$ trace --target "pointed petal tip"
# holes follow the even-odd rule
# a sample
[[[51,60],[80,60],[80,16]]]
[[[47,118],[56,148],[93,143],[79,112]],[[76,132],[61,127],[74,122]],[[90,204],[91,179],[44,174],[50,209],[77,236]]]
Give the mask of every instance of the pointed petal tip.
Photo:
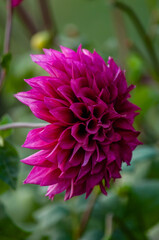
[[[23,182],[23,184],[28,184],[29,183],[26,178]]]
[[[18,93],[17,93],[13,95],[17,100],[18,98]]]
[[[34,54],[30,54],[30,57],[33,62],[34,60],[33,61],[34,58]]]

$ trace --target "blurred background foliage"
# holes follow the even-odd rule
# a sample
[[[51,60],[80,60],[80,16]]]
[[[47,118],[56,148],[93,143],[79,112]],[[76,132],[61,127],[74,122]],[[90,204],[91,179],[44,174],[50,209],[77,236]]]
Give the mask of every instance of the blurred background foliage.
[[[141,114],[136,118],[135,127],[141,131],[140,140],[145,144],[135,149],[130,167],[123,165],[122,178],[114,183],[108,193],[107,197],[100,195],[96,201],[90,218],[81,237],[78,237],[79,227],[83,215],[90,206],[91,196],[85,201],[84,196],[74,198],[66,202],[63,201],[63,194],[57,196],[53,202],[44,197],[47,188],[29,185],[23,185],[23,181],[31,168],[19,162],[19,160],[31,154],[33,150],[22,149],[21,145],[25,139],[28,129],[19,129],[0,131],[0,240],[7,240],[73,240],[77,239],[86,240],[159,240],[159,230],[159,99],[159,0],[135,0],[131,1],[123,0],[118,1],[104,0],[56,0],[52,1],[24,0],[20,6],[14,9],[12,34],[10,52],[3,56],[3,46],[6,17],[6,0],[0,0],[0,40],[1,68],[6,70],[6,75],[0,95],[0,125],[16,121],[40,122],[31,113],[29,109],[18,102],[12,94],[29,89],[23,79],[45,74],[45,72],[34,64],[28,56],[32,53],[41,53],[43,48],[51,47],[58,49],[60,44],[75,49],[80,44],[91,51],[95,48],[107,62],[108,56],[112,56],[126,71],[127,79],[129,84],[135,84],[136,88],[132,93],[131,101],[141,107]],[[40,2],[48,4],[51,21],[48,16],[43,19]],[[32,28],[28,28],[23,16],[25,11],[33,20]]]

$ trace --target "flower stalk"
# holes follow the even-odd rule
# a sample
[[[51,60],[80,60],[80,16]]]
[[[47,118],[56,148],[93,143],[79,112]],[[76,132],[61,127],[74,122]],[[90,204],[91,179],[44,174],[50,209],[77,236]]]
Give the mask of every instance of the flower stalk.
[[[25,25],[29,32],[31,36],[37,32],[38,31],[32,19],[28,13],[20,4],[16,9],[17,12],[22,21]]]
[[[40,123],[35,123],[21,122],[13,122],[15,123],[3,124],[5,125],[0,125],[0,130],[4,130],[16,128],[38,128],[46,126],[46,124]]]
[[[123,11],[127,14],[134,24],[141,38],[142,39],[145,46],[152,62],[154,66],[155,71],[159,74],[159,65],[157,56],[155,52],[155,50],[150,37],[149,36],[145,31],[143,26],[142,25],[140,21],[134,12],[129,6],[124,3],[122,3],[118,1],[114,1],[113,4],[114,6]]]
[[[4,55],[8,53],[9,52],[10,44],[11,35],[12,25],[12,17],[13,9],[12,11],[11,1],[9,0],[7,0],[6,6],[7,10],[7,16],[6,23],[5,32],[4,47],[3,53]],[[1,69],[0,78],[0,89],[1,89],[4,79],[6,75],[6,69]]]
[[[50,30],[51,29],[53,28],[54,33],[56,29],[56,28],[54,20],[52,17],[52,15],[50,13],[50,9],[48,5],[48,1],[39,0],[39,3],[41,11],[43,17],[44,25],[45,23],[45,28]]]
[[[100,195],[100,191],[96,192],[93,193],[90,199],[90,201],[88,207],[83,214],[79,228],[79,230],[77,234],[77,239],[78,239],[82,236],[85,231],[91,217],[92,212],[99,196]]]

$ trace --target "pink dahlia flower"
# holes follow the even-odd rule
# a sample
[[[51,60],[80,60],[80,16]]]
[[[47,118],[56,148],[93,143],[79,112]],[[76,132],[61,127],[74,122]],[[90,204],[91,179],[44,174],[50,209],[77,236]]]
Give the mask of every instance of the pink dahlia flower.
[[[11,0],[12,7],[15,7],[19,5],[23,0]]]
[[[16,93],[16,97],[23,103],[29,106],[31,110],[36,117],[48,122],[49,124],[44,127],[31,130],[28,135],[23,147],[40,150],[34,154],[22,160],[23,163],[34,166],[24,183],[37,184],[41,186],[49,186],[46,195],[53,199],[56,194],[66,191],[65,196],[65,200],[84,193],[88,196],[96,185],[100,186],[102,192],[105,194],[111,179],[121,178],[120,173],[123,161],[130,165],[132,152],[140,142],[136,139],[140,132],[135,131],[132,125],[135,117],[139,108],[127,100],[130,96],[129,92],[135,87],[131,85],[128,88],[124,73],[115,63],[112,58],[109,58],[107,66],[101,57],[94,50],[93,54],[79,46],[77,52],[61,46],[62,53],[52,49],[44,49],[44,55],[32,55],[32,60],[46,70],[50,76],[40,76],[25,81],[33,88],[27,92]]]

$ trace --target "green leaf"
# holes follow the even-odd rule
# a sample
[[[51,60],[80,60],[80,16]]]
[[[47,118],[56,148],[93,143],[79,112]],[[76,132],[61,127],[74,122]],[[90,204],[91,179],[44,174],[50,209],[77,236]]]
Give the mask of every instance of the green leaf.
[[[20,228],[16,225],[15,224],[7,215],[5,211],[4,207],[0,202],[0,239],[3,240],[11,240],[9,239],[15,240],[19,240],[26,239],[26,238],[29,234],[30,233],[26,232]]]
[[[151,107],[156,105],[157,104],[159,100],[158,95],[158,89],[152,88],[148,87],[150,86],[143,85],[142,86],[138,86],[132,93],[131,101],[135,104],[139,106],[142,110],[137,118],[138,121],[142,119],[142,117],[145,121],[145,117],[148,111]]]
[[[80,238],[80,240],[93,240],[91,239],[96,240],[102,239],[103,236],[103,232],[99,230],[93,229],[91,230],[86,232],[83,237]]]
[[[157,0],[147,0],[148,7],[152,10],[157,7]]]
[[[159,223],[157,223],[154,227],[149,230],[148,233],[149,240],[158,240],[159,232]]]
[[[7,114],[6,114],[1,118],[0,123],[0,125],[11,123],[12,121],[9,115]],[[12,133],[12,129],[9,129],[5,130],[0,130],[0,136],[3,138],[5,138],[11,135]]]
[[[59,240],[66,239],[71,240],[72,231],[72,227],[71,222],[72,224],[72,220],[70,217],[71,214],[70,211],[65,203],[55,203],[44,207],[40,209],[34,213],[34,218],[35,218],[37,222],[36,227],[33,232],[31,240],[34,239],[41,239],[41,237],[49,237],[46,239],[54,239]]]
[[[159,159],[157,158],[158,159],[153,159],[155,160],[151,161],[151,164],[148,169],[146,177],[150,179],[159,179]]]
[[[2,194],[8,190],[9,188],[8,184],[7,184],[1,180],[0,181],[0,194]]]
[[[150,146],[146,145],[143,146],[141,146],[134,150],[133,155],[131,162],[131,165],[129,166],[128,167],[126,163],[123,163],[122,166],[122,171],[129,172],[131,172],[135,170],[135,164],[140,162],[150,160],[156,156],[157,156],[159,152],[158,151],[155,147]]]
[[[43,208],[37,211],[34,216],[36,220],[40,223],[41,227],[46,228],[51,227],[56,224],[60,221],[64,219],[69,213],[69,209],[68,211],[67,206],[60,204],[53,204],[55,205],[50,205]]]
[[[6,183],[12,188],[15,189],[16,187],[18,171],[18,165],[19,159],[18,154],[14,147],[9,143],[6,141],[4,141],[4,146],[0,146],[0,179]]]
[[[156,148],[152,147],[147,145],[148,146],[144,145],[146,146],[139,147],[133,152],[133,156],[132,160],[133,162],[137,162],[145,160],[150,159],[153,157],[157,156],[159,152],[158,152]]]
[[[8,54],[4,54],[2,57],[1,64],[2,68],[8,69],[10,64],[10,62],[12,58],[12,57],[11,53],[6,53]]]
[[[132,187],[132,192],[130,189],[129,194],[129,199],[128,203],[127,214],[132,211],[132,213],[131,213],[134,218],[135,214],[140,220],[143,229],[146,230],[148,229],[157,223],[158,223],[159,209],[159,181],[157,180],[146,180],[136,183]]]
[[[143,73],[143,60],[136,54],[131,54],[127,59],[126,63],[128,67],[128,71],[127,75],[129,80],[130,80],[130,82],[136,83],[140,80]]]

